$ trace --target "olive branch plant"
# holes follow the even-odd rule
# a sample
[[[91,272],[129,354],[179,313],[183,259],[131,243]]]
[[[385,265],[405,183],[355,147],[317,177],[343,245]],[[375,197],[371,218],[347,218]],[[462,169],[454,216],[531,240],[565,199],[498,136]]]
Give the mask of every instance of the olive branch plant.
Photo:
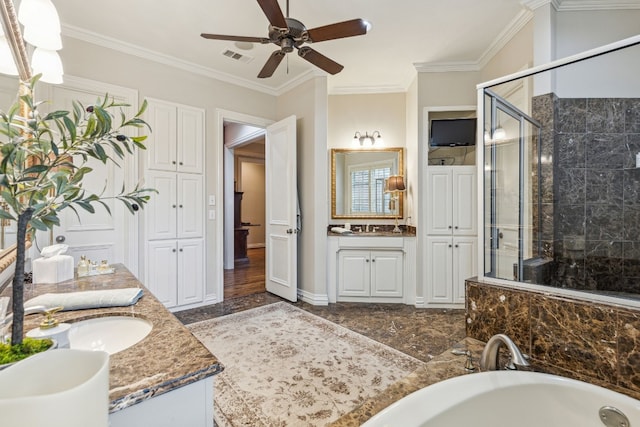
[[[11,346],[22,344],[23,335],[24,309],[24,270],[27,236],[34,237],[36,230],[49,230],[61,223],[57,214],[68,207],[79,216],[78,208],[91,213],[95,212],[94,204],[100,204],[111,214],[107,199],[116,199],[123,203],[132,214],[147,203],[155,190],[143,187],[139,183],[130,192],[123,187],[119,194],[112,196],[91,193],[82,187],[83,179],[94,170],[86,163],[92,158],[105,164],[112,162],[117,165],[128,155],[133,155],[136,149],[146,149],[144,143],[146,136],[127,136],[127,130],[145,128],[151,132],[150,126],[141,118],[148,104],[145,99],[136,115],[127,118],[123,110],[128,104],[120,103],[108,95],[87,106],[75,100],[71,111],[59,110],[41,114],[39,108],[43,103],[34,101],[33,89],[39,78],[35,76],[31,81],[22,83],[26,88],[19,97],[19,101],[6,112],[0,111],[0,198],[8,204],[9,210],[0,210],[0,218],[17,222],[17,243],[15,269],[12,285],[12,300],[13,320],[11,338]]]

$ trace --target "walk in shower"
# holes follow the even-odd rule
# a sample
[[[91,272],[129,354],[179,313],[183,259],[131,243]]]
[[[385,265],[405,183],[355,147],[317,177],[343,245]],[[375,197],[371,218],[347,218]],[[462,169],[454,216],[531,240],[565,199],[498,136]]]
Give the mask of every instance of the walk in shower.
[[[484,148],[479,154],[484,205],[481,220],[484,249],[481,253],[484,277],[598,293],[640,300],[640,77],[640,35],[600,49],[483,85],[479,89],[479,116],[484,124]]]

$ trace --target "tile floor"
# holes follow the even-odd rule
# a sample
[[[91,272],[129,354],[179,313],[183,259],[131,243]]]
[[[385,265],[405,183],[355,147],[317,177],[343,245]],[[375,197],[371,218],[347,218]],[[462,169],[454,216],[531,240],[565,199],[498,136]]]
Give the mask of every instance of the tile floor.
[[[418,309],[414,307],[400,304],[382,304],[338,303],[327,306],[315,306],[302,302],[296,302],[296,306],[412,356],[426,362],[448,349],[465,337],[464,310],[436,309]],[[281,301],[282,299],[268,293],[261,293],[229,299],[221,303],[175,313],[179,320],[187,324],[209,319]]]

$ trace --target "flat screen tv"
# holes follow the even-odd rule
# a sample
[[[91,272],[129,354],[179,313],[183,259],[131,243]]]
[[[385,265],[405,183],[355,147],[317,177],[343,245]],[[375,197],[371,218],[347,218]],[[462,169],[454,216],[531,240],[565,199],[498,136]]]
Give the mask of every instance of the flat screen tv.
[[[447,146],[451,147],[458,146],[470,146],[475,145],[476,135],[476,118],[465,118],[463,119],[436,119],[431,121],[430,144],[432,147]]]

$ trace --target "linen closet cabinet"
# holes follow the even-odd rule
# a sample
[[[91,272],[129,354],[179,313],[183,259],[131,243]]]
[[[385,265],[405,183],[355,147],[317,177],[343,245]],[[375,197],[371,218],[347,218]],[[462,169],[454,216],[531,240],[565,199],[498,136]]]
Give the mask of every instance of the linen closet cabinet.
[[[145,168],[145,186],[156,189],[159,193],[153,194],[145,210],[145,241],[146,245],[145,284],[156,297],[169,309],[191,308],[202,303],[204,298],[205,277],[204,212],[204,124],[205,114],[203,109],[148,98],[149,105],[145,116],[152,129],[147,145]]]

